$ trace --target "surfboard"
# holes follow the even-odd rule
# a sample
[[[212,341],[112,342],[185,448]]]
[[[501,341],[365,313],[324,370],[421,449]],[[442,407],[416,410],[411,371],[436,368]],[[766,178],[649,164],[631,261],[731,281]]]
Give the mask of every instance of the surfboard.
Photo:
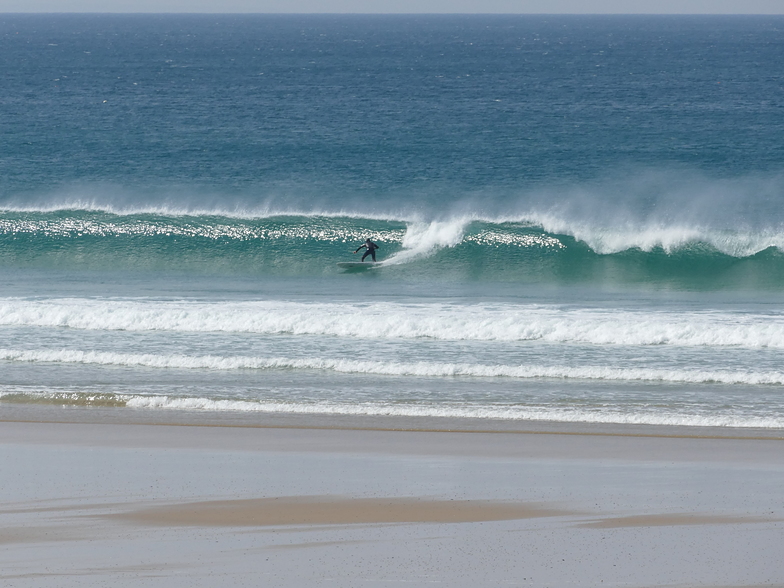
[[[378,265],[378,262],[338,262],[337,266],[342,269],[369,269],[374,267]]]

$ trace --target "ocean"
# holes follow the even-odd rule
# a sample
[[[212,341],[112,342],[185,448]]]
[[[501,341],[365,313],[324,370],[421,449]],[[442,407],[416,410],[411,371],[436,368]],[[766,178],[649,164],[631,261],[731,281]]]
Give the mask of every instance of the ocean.
[[[679,16],[21,15],[0,16],[0,407],[99,407],[127,411],[195,411],[207,413],[422,416],[521,421],[784,428],[784,17]],[[377,265],[353,269],[339,268],[368,237],[379,245]]]

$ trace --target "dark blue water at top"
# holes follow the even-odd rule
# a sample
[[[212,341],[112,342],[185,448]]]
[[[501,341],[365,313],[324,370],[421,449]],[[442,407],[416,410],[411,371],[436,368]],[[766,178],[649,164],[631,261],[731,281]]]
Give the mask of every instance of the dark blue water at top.
[[[336,198],[346,191],[355,205],[364,198],[405,194],[433,205],[469,191],[488,188],[515,190],[545,183],[583,181],[625,168],[686,169],[721,178],[784,170],[784,19],[776,17],[482,16],[427,16],[3,15],[0,21],[0,121],[0,202],[31,193],[52,193],[63,187],[106,182],[116,186],[172,191],[176,187],[244,197]]]

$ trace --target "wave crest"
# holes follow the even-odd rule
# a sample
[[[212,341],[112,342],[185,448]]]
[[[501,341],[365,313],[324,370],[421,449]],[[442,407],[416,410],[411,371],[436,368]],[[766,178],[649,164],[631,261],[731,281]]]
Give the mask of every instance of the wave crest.
[[[765,348],[784,349],[784,314],[761,314],[714,311],[688,312],[623,309],[576,309],[558,306],[504,303],[471,304],[378,302],[371,305],[331,303],[306,303],[283,301],[208,302],[192,301],[148,301],[74,298],[41,300],[0,298],[0,325],[87,329],[95,330],[219,332],[354,337],[362,339],[409,339],[424,338],[448,341],[541,341],[601,345],[652,345]]]

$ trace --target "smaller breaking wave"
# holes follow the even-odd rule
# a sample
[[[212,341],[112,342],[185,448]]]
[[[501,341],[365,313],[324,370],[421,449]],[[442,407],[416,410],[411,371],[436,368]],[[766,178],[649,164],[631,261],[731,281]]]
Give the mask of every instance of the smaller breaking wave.
[[[17,391],[0,391],[0,402],[129,408],[149,410],[175,410],[277,414],[381,416],[474,419],[498,419],[519,421],[615,424],[635,424],[677,426],[763,428],[784,429],[784,417],[710,412],[702,410],[647,410],[642,406],[616,407],[560,407],[529,405],[453,403],[371,402],[354,403],[344,402],[292,402],[262,399],[250,400],[188,396],[123,394],[100,394],[75,392]]]
[[[389,376],[502,378],[527,379],[554,379],[717,384],[784,385],[784,372],[771,371],[767,372],[646,368],[621,368],[598,366],[489,365],[485,364],[427,362],[392,362],[321,358],[252,357],[242,356],[206,356],[139,354],[74,350],[28,350],[0,349],[0,360],[15,362],[58,363],[128,366],[162,369],[237,370],[319,370],[353,374],[367,374]]]
[[[371,304],[343,304],[339,302],[299,302],[272,300],[211,302],[194,300],[153,300],[72,298],[42,299],[0,298],[0,326],[64,328],[103,331],[137,331],[243,333],[270,335],[304,335],[366,339],[429,339],[447,341],[536,341],[598,345],[646,346],[650,345],[761,348],[784,349],[784,313],[737,313],[729,311],[665,311],[626,309],[573,308],[568,306],[506,303],[418,303],[378,302]]]

